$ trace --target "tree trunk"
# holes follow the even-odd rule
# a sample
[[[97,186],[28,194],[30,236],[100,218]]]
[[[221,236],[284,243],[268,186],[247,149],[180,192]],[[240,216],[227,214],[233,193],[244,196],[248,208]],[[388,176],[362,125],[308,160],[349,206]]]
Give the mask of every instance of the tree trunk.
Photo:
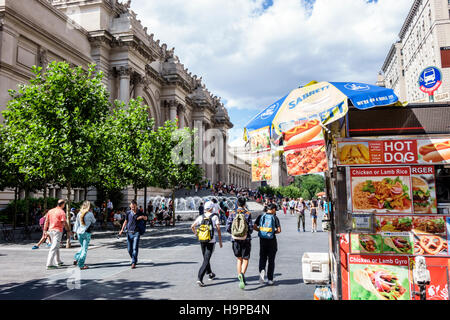
[[[88,189],[86,186],[84,189],[84,201],[88,200],[87,199],[87,195]]]
[[[48,188],[47,187],[47,183],[45,183],[44,192],[44,197],[43,210],[42,214],[44,214],[47,208],[47,192]]]
[[[138,190],[136,186],[134,188],[134,200],[137,201],[137,196]]]
[[[144,187],[144,214],[147,215],[147,187]]]
[[[18,193],[18,187],[15,187],[14,198],[14,215],[13,228],[15,231],[17,224],[17,209]]]
[[[68,200],[66,210],[66,216],[67,222],[69,226],[69,231],[71,231],[70,216],[71,198],[71,184],[69,183],[67,188],[68,192],[68,197],[67,195]],[[71,244],[69,235],[67,234],[66,248],[71,248]]]
[[[29,191],[26,187],[25,192],[25,204],[26,202],[25,211],[25,226],[29,226],[30,211],[29,198]]]
[[[175,219],[176,221],[175,212],[175,188],[172,193],[172,206],[173,210],[172,214],[173,226],[175,226]]]

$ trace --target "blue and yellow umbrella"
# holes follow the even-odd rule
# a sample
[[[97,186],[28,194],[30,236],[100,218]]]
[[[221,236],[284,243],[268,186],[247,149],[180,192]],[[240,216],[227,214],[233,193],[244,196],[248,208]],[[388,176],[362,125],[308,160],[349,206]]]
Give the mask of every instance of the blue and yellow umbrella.
[[[250,147],[252,154],[252,181],[272,180],[272,153],[267,151],[271,150],[272,141],[276,146],[282,141],[282,147],[275,149],[275,156],[285,154],[288,175],[293,176],[327,171],[328,167],[325,149],[325,143],[323,131],[326,125],[340,119],[346,115],[350,104],[359,109],[367,109],[379,106],[402,105],[393,90],[363,83],[349,82],[318,82],[314,81],[305,86],[294,90],[259,113],[245,126],[244,137],[246,141],[250,140]]]
[[[393,105],[397,104],[402,105],[393,90],[363,83],[349,82],[316,82],[314,81],[305,86],[294,90],[262,111],[251,120],[245,127],[244,139],[247,140],[252,131],[268,128],[271,137],[274,132],[278,135],[289,130],[296,123],[303,121],[318,120],[322,125],[326,125],[343,117],[348,113],[349,100],[355,108],[362,109],[368,109],[373,107]]]

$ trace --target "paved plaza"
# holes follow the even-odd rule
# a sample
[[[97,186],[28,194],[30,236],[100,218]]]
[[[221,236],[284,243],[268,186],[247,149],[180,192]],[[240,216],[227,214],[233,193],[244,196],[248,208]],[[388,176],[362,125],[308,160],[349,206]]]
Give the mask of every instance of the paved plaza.
[[[197,240],[189,228],[191,222],[182,222],[173,227],[162,227],[148,228],[146,234],[141,238],[138,267],[132,271],[130,261],[126,248],[126,237],[117,238],[113,232],[94,232],[86,261],[90,269],[81,271],[72,265],[74,253],[78,250],[78,246],[68,249],[61,249],[62,261],[69,266],[55,270],[46,270],[45,266],[48,250],[43,244],[39,250],[31,250],[32,242],[20,244],[0,244],[0,266],[2,273],[0,280],[0,300],[15,299],[47,300],[112,299],[230,300],[312,300],[315,286],[303,284],[301,261],[304,252],[328,252],[328,233],[321,231],[319,214],[318,233],[311,233],[311,222],[307,213],[307,233],[296,231],[296,216],[284,215],[281,211],[277,214],[280,219],[282,232],[278,237],[278,251],[276,262],[274,286],[263,285],[258,282],[259,239],[256,232],[253,233],[252,250],[249,266],[246,276],[248,284],[244,290],[239,289],[236,271],[236,261],[232,252],[230,235],[225,233],[223,239],[223,249],[217,244],[211,262],[213,271],[218,278],[210,282],[206,276],[204,280],[206,287],[200,288],[196,283],[196,276],[202,261],[201,251]]]

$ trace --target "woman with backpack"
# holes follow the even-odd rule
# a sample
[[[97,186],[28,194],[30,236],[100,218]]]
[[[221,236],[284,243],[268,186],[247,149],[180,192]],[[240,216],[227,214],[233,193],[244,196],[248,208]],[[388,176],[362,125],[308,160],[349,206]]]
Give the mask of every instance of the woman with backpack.
[[[89,243],[91,239],[91,235],[92,229],[95,224],[96,220],[92,211],[92,206],[90,201],[84,201],[78,214],[75,221],[74,228],[74,232],[76,232],[79,241],[81,246],[80,250],[75,254],[74,261],[74,265],[78,265],[81,270],[89,269],[85,264]]]
[[[267,212],[257,217],[253,229],[257,231],[260,239],[260,257],[259,262],[260,282],[261,284],[265,283],[265,269],[268,260],[267,277],[269,286],[274,284],[275,257],[277,252],[277,243],[276,234],[281,233],[281,227],[280,222],[276,214],[277,207],[276,204],[270,204]]]
[[[222,248],[222,242],[219,216],[213,212],[215,205],[213,202],[209,201],[205,205],[205,213],[197,217],[197,218],[191,226],[192,231],[198,238],[200,242],[203,258],[203,262],[198,272],[198,278],[197,283],[200,287],[204,287],[203,278],[207,272],[209,276],[209,280],[213,280],[215,276],[211,269],[210,260],[212,256],[216,242],[214,228],[217,230],[220,248]]]

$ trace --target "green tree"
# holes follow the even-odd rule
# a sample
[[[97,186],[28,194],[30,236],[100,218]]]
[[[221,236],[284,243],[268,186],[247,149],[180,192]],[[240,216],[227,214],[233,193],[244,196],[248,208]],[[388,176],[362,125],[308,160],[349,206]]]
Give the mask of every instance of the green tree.
[[[203,180],[204,173],[203,169],[196,164],[194,158],[195,137],[196,137],[195,131],[188,128],[178,129],[176,122],[169,121],[155,131],[155,135],[154,154],[158,154],[154,161],[155,171],[157,175],[155,176],[156,186],[168,189],[172,189],[172,200],[174,204],[174,194],[176,188],[188,187],[193,184],[199,183]],[[176,216],[174,206],[173,219],[173,224],[175,225]]]
[[[65,62],[52,62],[42,75],[41,68],[33,67],[34,76],[28,84],[20,85],[18,91],[10,90],[11,99],[8,104],[8,108],[3,112],[8,130],[16,142],[20,138],[24,140],[15,150],[14,161],[19,167],[19,171],[26,176],[28,181],[38,180],[44,183],[54,182],[67,189],[69,202],[67,208],[67,218],[69,214],[71,192],[73,187],[95,182],[96,161],[101,157],[97,147],[103,143],[102,135],[98,133],[97,128],[102,127],[109,113],[110,106],[108,93],[102,82],[102,73],[97,73],[94,65],[89,66],[88,71],[80,67],[72,68]]]
[[[325,190],[325,181],[323,175],[317,174],[310,174],[312,175],[308,175],[300,176],[296,177],[294,182],[293,185],[297,187],[301,190],[301,194],[304,195],[309,194],[308,200],[309,199],[310,199],[316,195],[316,194]],[[302,197],[306,199],[306,197],[302,196]]]

